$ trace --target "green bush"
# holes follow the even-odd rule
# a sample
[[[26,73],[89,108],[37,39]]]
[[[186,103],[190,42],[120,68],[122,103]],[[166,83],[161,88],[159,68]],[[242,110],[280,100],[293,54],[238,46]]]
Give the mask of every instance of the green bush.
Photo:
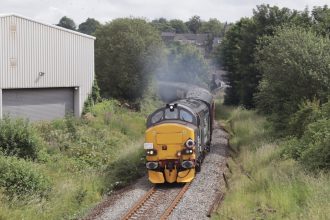
[[[289,133],[295,136],[300,137],[301,137],[309,124],[316,121],[320,116],[320,103],[317,99],[312,101],[307,101],[303,103],[303,104],[299,106],[299,110],[291,116],[289,123]]]
[[[25,160],[14,157],[10,157],[0,156],[0,188],[4,188],[4,192],[8,197],[10,199],[16,197],[32,196],[45,197],[50,189],[50,181],[42,174],[40,172],[33,163]]]
[[[38,155],[39,150],[41,147],[41,141],[33,127],[29,123],[27,120],[19,119],[11,119],[8,117],[6,117],[2,120],[0,120],[0,150],[6,155],[14,155],[23,158],[27,159],[28,158],[32,159],[36,159]]]
[[[301,139],[293,138],[288,140],[283,144],[283,148],[282,155],[285,157],[290,157],[300,161],[303,165],[311,170],[318,169],[330,169],[330,119],[321,119],[317,121],[309,124]]]
[[[312,169],[330,169],[330,119],[321,119],[316,122],[310,124],[307,129],[302,138],[301,142],[301,146],[304,149],[301,155],[301,162],[309,168]]]
[[[300,144],[300,140],[298,138],[294,137],[289,137],[287,140],[286,139],[282,145],[282,150],[281,154],[283,158],[292,158],[296,160],[298,160],[301,156],[303,150]]]
[[[84,107],[83,114],[85,114],[90,111],[93,106],[98,103],[101,102],[100,89],[97,83],[96,78],[93,83],[92,90],[84,104]]]
[[[291,127],[297,136],[288,140],[283,144],[283,148],[282,155],[286,157],[290,157],[300,161],[306,167],[310,169],[330,169],[330,102],[325,103],[320,108],[317,102],[309,102],[304,104],[300,110],[296,113],[295,113],[291,119]]]

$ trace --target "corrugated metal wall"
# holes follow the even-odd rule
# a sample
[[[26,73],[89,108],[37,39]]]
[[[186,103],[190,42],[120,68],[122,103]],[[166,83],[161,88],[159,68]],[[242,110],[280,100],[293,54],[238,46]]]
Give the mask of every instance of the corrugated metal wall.
[[[74,109],[74,90],[71,88],[49,88],[45,89],[40,88],[36,89],[13,89],[3,90],[3,95],[2,100],[3,106],[3,111],[4,115],[8,115],[11,117],[20,117],[29,118],[30,121],[51,120],[65,117],[68,114],[72,114]]]
[[[91,90],[94,77],[94,38],[89,36],[80,34],[50,26],[21,17],[13,15],[9,16],[0,17],[0,89],[23,88],[38,88],[61,87],[79,87],[79,110],[76,114],[80,114],[83,108],[83,104]]]

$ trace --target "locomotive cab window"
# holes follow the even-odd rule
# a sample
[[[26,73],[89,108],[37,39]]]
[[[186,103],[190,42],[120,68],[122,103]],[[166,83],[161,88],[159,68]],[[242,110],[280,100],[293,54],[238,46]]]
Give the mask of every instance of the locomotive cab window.
[[[154,124],[162,120],[164,116],[163,111],[159,111],[155,113],[154,114],[151,118],[151,123]]]
[[[165,119],[177,119],[178,117],[178,109],[174,109],[170,110],[171,109],[165,109]]]
[[[180,120],[186,121],[192,123],[193,121],[193,115],[190,113],[184,110],[180,110]]]

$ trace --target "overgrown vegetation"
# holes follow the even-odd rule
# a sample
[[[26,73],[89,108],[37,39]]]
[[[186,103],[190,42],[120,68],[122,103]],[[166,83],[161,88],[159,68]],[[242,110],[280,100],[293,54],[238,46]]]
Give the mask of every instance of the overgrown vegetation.
[[[245,110],[241,107],[231,108],[232,112],[224,119],[233,136],[230,141],[231,146],[238,152],[229,163],[232,170],[231,181],[231,187],[217,217],[223,219],[326,219],[330,214],[326,204],[330,203],[329,173],[330,163],[330,125],[329,102],[330,86],[329,51],[330,47],[329,34],[329,25],[330,11],[327,6],[313,8],[311,15],[307,10],[300,12],[287,9],[263,5],[257,7],[252,18],[245,18],[236,23],[227,33],[223,42],[218,51],[218,58],[228,72],[229,87],[226,92],[225,104],[240,105],[249,108],[257,108],[253,111]],[[224,106],[220,106],[221,110],[229,109]]]
[[[231,187],[217,217],[221,219],[327,219],[330,214],[327,207],[330,202],[329,174],[330,162],[330,112],[329,107],[330,81],[329,56],[330,52],[329,27],[330,11],[327,6],[314,8],[310,14],[307,10],[302,12],[265,5],[257,7],[252,18],[243,18],[228,31],[223,42],[218,51],[218,58],[228,72],[229,87],[226,92],[225,104],[232,104],[257,109],[248,111],[240,107],[219,107],[224,111],[230,109],[231,113],[224,114],[225,123],[232,134],[230,142],[231,146],[237,154],[230,160],[231,176]]]
[[[313,102],[308,102],[301,106],[299,111],[296,112],[293,116],[290,123],[291,131],[294,136],[289,138],[285,143],[285,147],[282,152],[285,157],[293,158],[299,161],[307,168],[312,171],[317,171],[321,169],[328,170],[330,169],[330,101],[320,107],[318,100]]]
[[[12,200],[16,198],[25,200],[29,196],[42,198],[46,196],[49,192],[50,186],[50,181],[42,172],[33,162],[27,161],[14,157],[10,157],[0,156],[0,188],[2,188],[4,194],[8,200]]]
[[[228,72],[229,86],[226,92],[225,104],[241,105],[250,108],[255,107],[259,113],[264,113],[274,129],[273,135],[287,140],[286,156],[301,161],[304,167],[313,170],[323,169],[328,171],[330,161],[328,135],[330,127],[329,122],[330,116],[326,110],[321,114],[321,109],[326,109],[329,104],[330,84],[330,51],[329,28],[330,10],[328,6],[320,7],[314,7],[310,14],[307,9],[301,12],[284,8],[272,7],[268,5],[257,6],[252,18],[245,18],[236,23],[227,33],[223,42],[219,48],[218,58]]]
[[[0,151],[5,155],[12,156],[16,156],[27,159],[37,159],[39,150],[42,146],[42,142],[38,136],[36,130],[29,125],[28,121],[23,119],[13,120],[7,117],[3,118],[5,119],[0,120]]]
[[[259,115],[254,111],[231,107],[219,106],[218,110],[222,118],[220,118],[232,135],[230,141],[231,147],[239,152],[237,156],[232,151],[233,159],[229,159],[229,168],[231,169],[230,180],[230,188],[226,195],[225,199],[214,219],[323,219],[327,219],[330,214],[328,207],[330,200],[330,174],[322,172],[316,172],[312,173],[306,172],[303,166],[295,160],[283,156],[282,152],[287,149],[287,145],[283,142],[279,142],[271,138],[273,132],[272,128],[265,118]]]
[[[127,108],[117,101],[113,100],[105,100],[89,108],[89,112],[81,119],[70,117],[60,120],[33,124],[21,120],[7,119],[1,120],[1,140],[9,140],[0,142],[7,144],[0,147],[0,219],[72,219],[81,217],[97,203],[101,201],[102,197],[117,188],[124,186],[144,174],[143,152],[141,145],[143,141],[143,135],[145,128],[145,117],[154,107],[151,102],[145,107],[145,112],[135,112]],[[29,143],[33,148],[36,156],[34,161],[29,157],[18,158],[19,153],[9,153],[7,145],[15,149],[22,145],[17,143]],[[18,150],[9,152],[22,152]]]

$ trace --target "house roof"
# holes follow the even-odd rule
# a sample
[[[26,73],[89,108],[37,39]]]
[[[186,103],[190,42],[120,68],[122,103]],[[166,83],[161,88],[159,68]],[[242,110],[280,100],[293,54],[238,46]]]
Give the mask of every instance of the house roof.
[[[163,37],[174,37],[176,34],[177,33],[171,32],[162,32],[161,35]]]
[[[204,44],[205,42],[208,38],[208,34],[176,34],[175,39],[176,40],[183,40],[194,41],[199,44]]]
[[[96,38],[92,36],[75,31],[71,30],[58,26],[41,22],[39,21],[34,20],[30,18],[15,14],[0,14],[0,18],[5,17],[16,17],[31,21],[39,24],[47,26],[53,28],[58,29],[62,31],[68,32],[73,34],[88,38],[95,40]]]

